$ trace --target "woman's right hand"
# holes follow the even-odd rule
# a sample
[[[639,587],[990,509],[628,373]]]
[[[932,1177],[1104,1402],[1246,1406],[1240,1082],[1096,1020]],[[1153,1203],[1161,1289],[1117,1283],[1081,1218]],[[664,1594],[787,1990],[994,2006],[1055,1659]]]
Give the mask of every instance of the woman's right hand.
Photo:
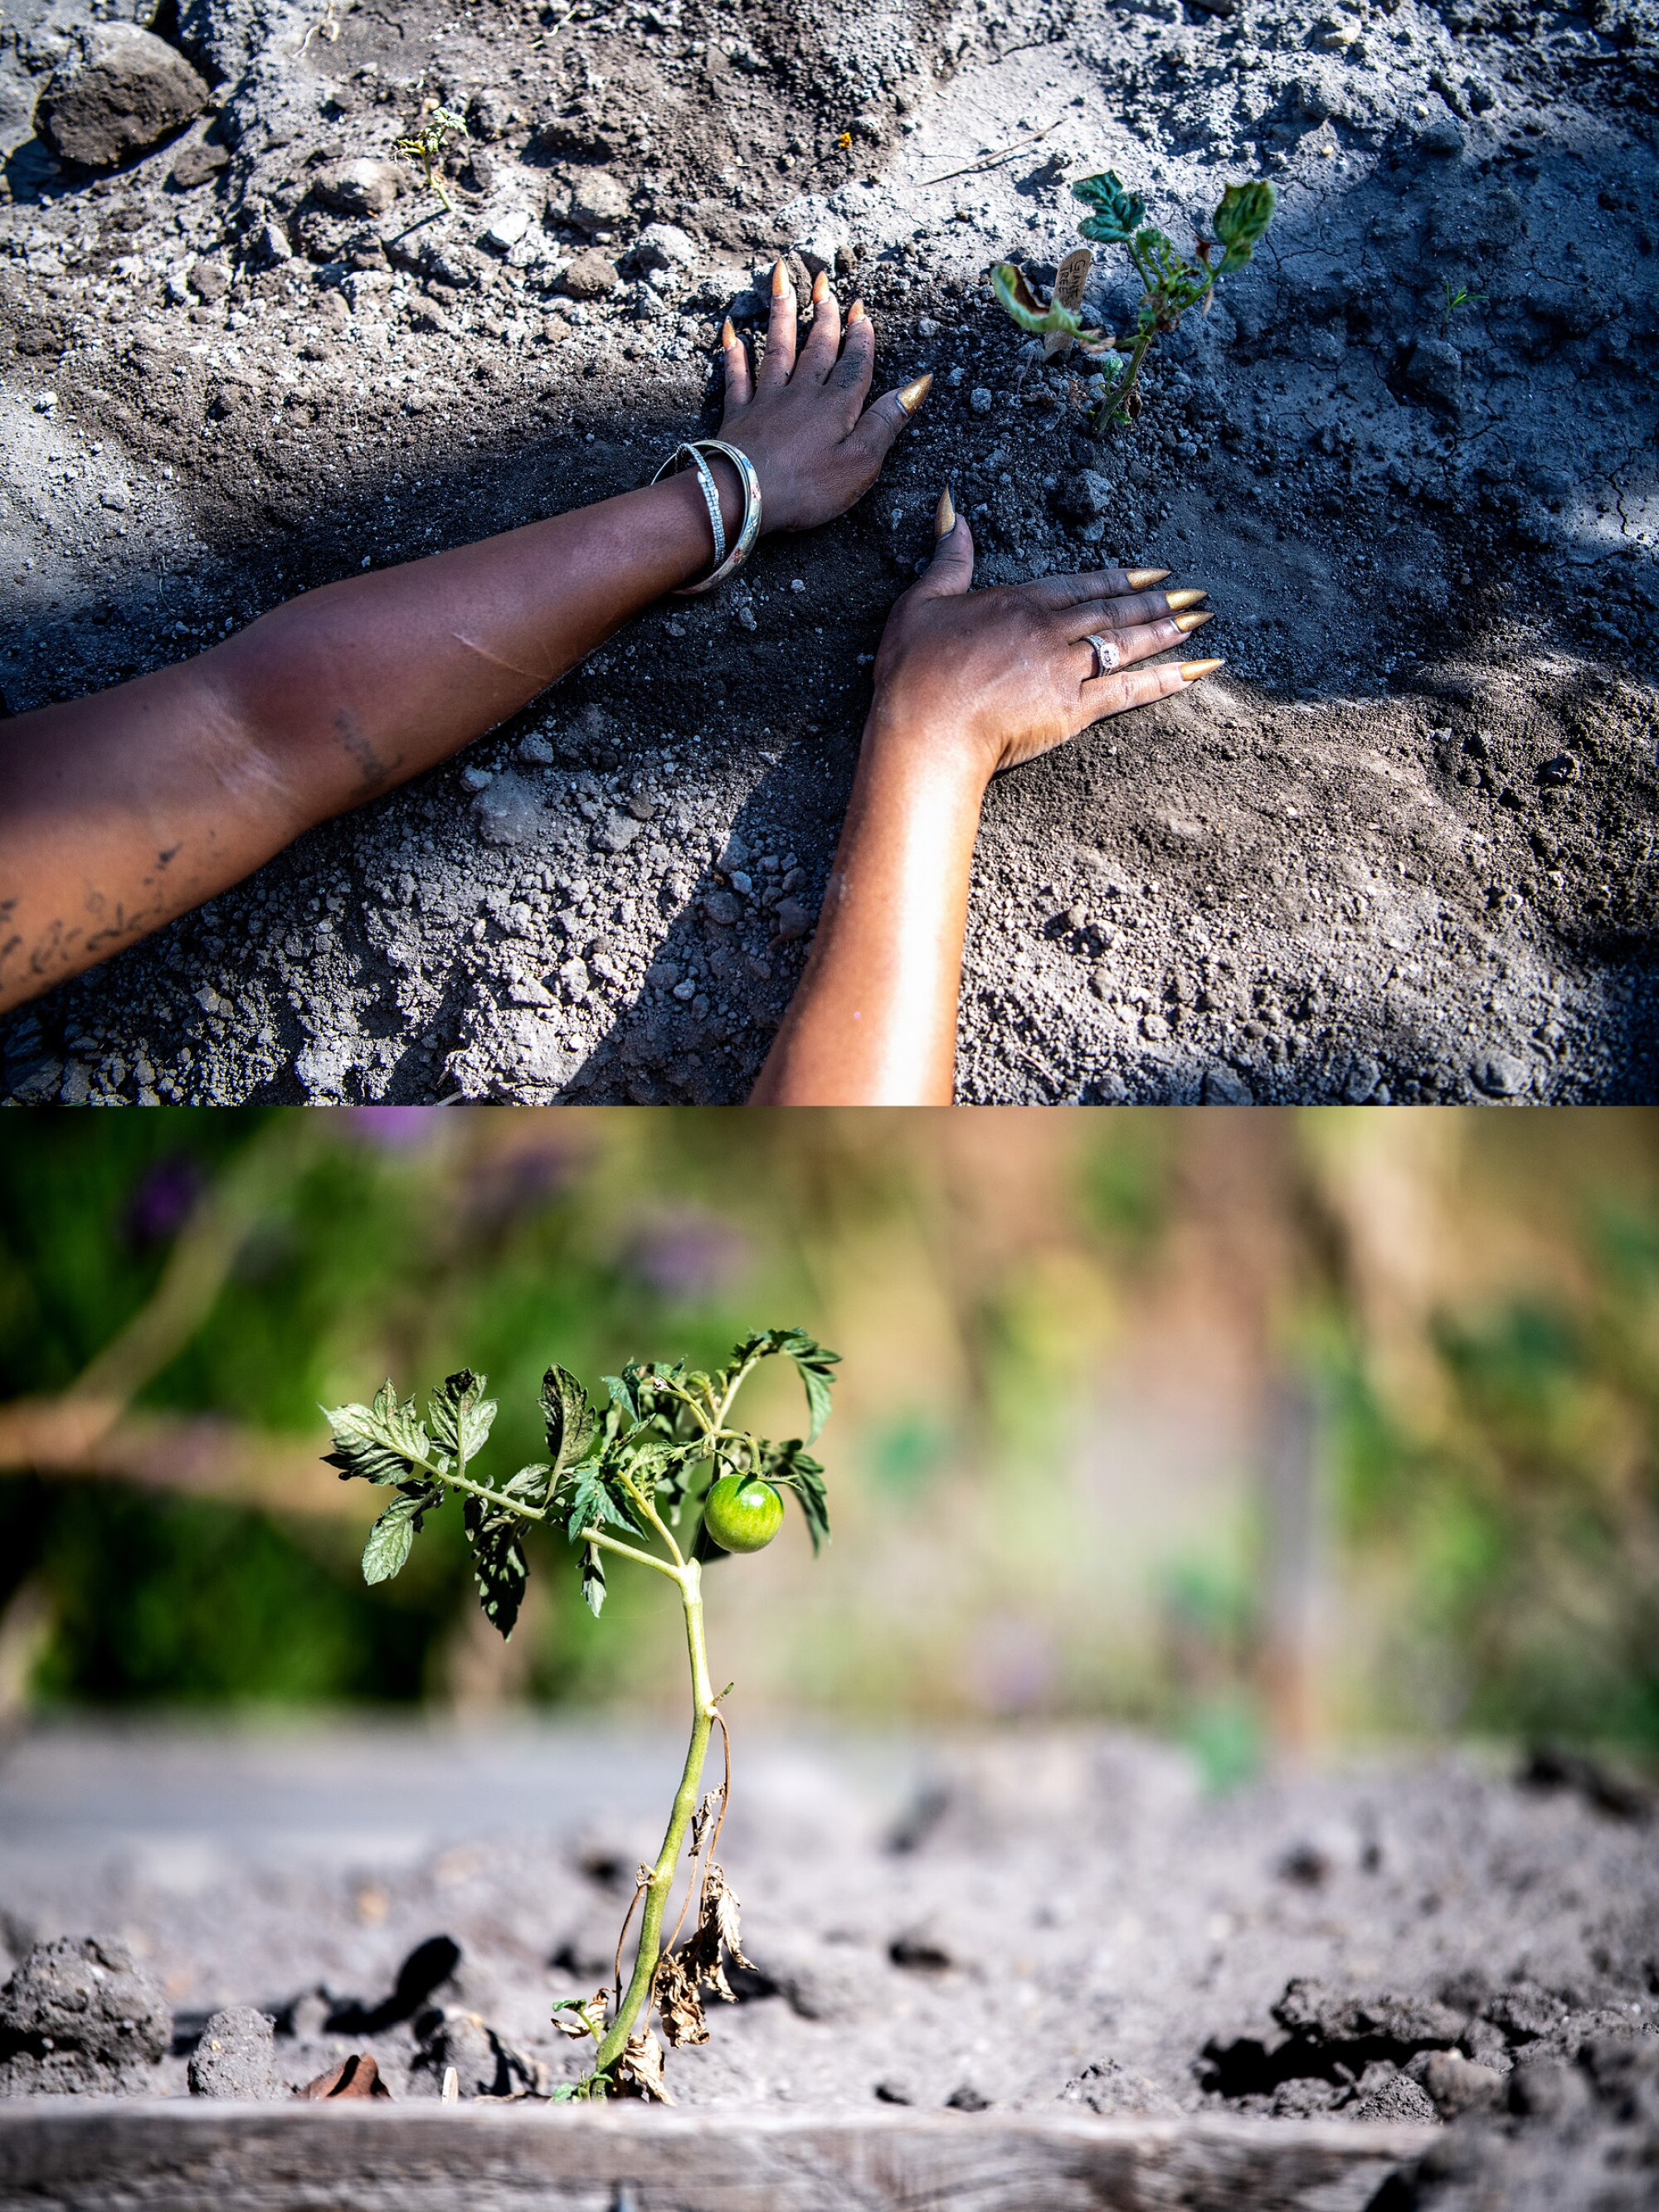
[[[807,530],[843,514],[874,481],[896,437],[925,399],[933,379],[927,374],[865,405],[874,371],[874,329],[858,300],[849,308],[844,336],[839,306],[824,275],[814,280],[808,334],[797,352],[799,306],[782,262],[775,269],[766,347],[757,371],[751,368],[747,349],[727,319],[720,337],[726,391],[720,437],[747,453],[762,484],[762,532]]]
[[[939,506],[943,530],[927,571],[893,607],[877,658],[869,735],[878,742],[948,748],[983,778],[1049,750],[1095,722],[1177,691],[1223,664],[1216,659],[1145,668],[1134,665],[1183,642],[1210,615],[1194,609],[1206,594],[1200,588],[1167,593],[1156,588],[1169,571],[1111,568],[971,592],[975,548],[966,521],[954,515],[947,493]],[[1091,633],[1115,649],[1118,665],[1110,673],[1097,674]]]

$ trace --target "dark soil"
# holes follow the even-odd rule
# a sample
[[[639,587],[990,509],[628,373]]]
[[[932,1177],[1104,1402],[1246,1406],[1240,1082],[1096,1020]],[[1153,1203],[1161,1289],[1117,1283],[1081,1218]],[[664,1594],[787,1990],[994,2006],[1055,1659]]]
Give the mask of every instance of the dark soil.
[[[1659,1863],[1651,1803],[1640,1790],[1511,1780],[1461,1759],[1388,1763],[1205,1798],[1184,1756],[1119,1737],[1035,1733],[929,1748],[769,1742],[743,1751],[725,1859],[745,1905],[736,2004],[711,2007],[711,2040],[669,2054],[672,2090],[686,2105],[1041,2111],[1060,2100],[1109,2116],[1205,2111],[1453,2123],[1417,2173],[1397,2178],[1388,2206],[1454,2212],[1477,2203],[1636,2205],[1638,2194],[1593,2196],[1587,2176],[1650,2177],[1659,2131]],[[678,1765],[669,1742],[645,1750],[549,1734],[405,1743],[383,1735],[234,1745],[180,1738],[25,1740],[0,1779],[7,1940],[18,1954],[66,1929],[112,1929],[139,1963],[111,1980],[104,2042],[82,2029],[79,2077],[14,2087],[286,2096],[308,2082],[362,2094],[368,2057],[393,2099],[437,2096],[451,2066],[461,2096],[540,2097],[581,2063],[551,2027],[550,2002],[609,1982],[618,1925]],[[162,1988],[173,2009],[171,2054],[117,2079],[112,2055]],[[10,2034],[27,1993],[58,1948],[30,1955],[0,2000],[0,2034]],[[544,1796],[556,1817],[526,1826],[526,1802]],[[1482,2197],[1479,2177],[1498,2174],[1517,2193]]]
[[[108,175],[60,166],[33,124],[77,18],[72,0],[21,0],[7,17],[0,94],[10,204],[0,208],[0,565],[9,601],[0,682],[13,712],[160,664],[299,590],[635,483],[715,400],[708,347],[723,310],[755,322],[757,269],[786,249],[871,304],[887,381],[933,367],[934,398],[860,507],[810,539],[769,542],[738,590],[655,611],[467,757],[302,842],[237,891],[0,1028],[7,1089],[22,1099],[733,1099],[744,1094],[798,974],[845,798],[884,612],[924,552],[943,481],[973,519],[986,581],[1132,556],[1210,586],[1224,676],[997,782],[977,863],[959,1048],[964,1100],[1632,1100],[1654,1093],[1656,428],[1656,76],[1652,0],[1355,3],[1316,19],[1277,0],[772,5],[386,6],[196,0],[155,26],[214,82],[218,112]],[[1157,356],[1141,422],[1109,446],[1087,439],[1081,377],[1028,359],[983,283],[1005,254],[1045,271],[1077,240],[1067,179],[1111,165],[1181,239],[1237,176],[1273,175],[1281,210],[1258,260]],[[380,215],[357,214],[337,163],[386,154],[426,89],[473,116],[446,217],[416,182]],[[1122,257],[1100,252],[1098,308],[1122,325]],[[991,171],[933,180],[1039,131],[1042,140]],[[572,264],[595,252],[621,274],[599,299]]]

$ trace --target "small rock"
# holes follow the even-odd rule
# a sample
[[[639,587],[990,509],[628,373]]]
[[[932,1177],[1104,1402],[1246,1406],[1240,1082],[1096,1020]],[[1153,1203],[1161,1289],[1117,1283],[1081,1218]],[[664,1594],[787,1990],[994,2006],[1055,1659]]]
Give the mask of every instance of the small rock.
[[[131,493],[126,486],[119,483],[112,483],[102,488],[100,494],[100,506],[114,512],[124,513],[130,511],[131,505]]]
[[[1084,468],[1066,478],[1055,499],[1060,513],[1073,520],[1085,521],[1098,519],[1110,512],[1115,495],[1110,482],[1096,470]]]
[[[216,2098],[256,2100],[278,2096],[283,2087],[275,2070],[274,2019],[253,2008],[236,2007],[216,2012],[209,2020],[188,2066],[188,2085],[192,2094]]]
[[[1373,1097],[1382,1079],[1382,1071],[1376,1060],[1362,1054],[1352,1063],[1344,1087],[1344,1099],[1349,1104],[1363,1104]]]
[[[477,765],[468,765],[460,771],[459,780],[464,789],[471,793],[477,793],[486,789],[494,780],[494,772]]]
[[[918,319],[917,327],[917,335],[924,340],[930,340],[938,335],[939,325],[935,319],[925,316]]]
[[[627,219],[630,211],[629,194],[622,183],[603,169],[583,170],[571,191],[568,218],[572,226],[590,234],[599,230],[610,230]]]
[[[494,219],[483,234],[484,243],[503,252],[508,252],[526,236],[531,227],[532,216],[523,207],[506,210]]]
[[[1545,760],[1537,771],[1537,781],[1547,787],[1559,787],[1575,781],[1579,774],[1579,764],[1575,757],[1568,753],[1563,753]]]
[[[738,900],[728,892],[716,890],[707,895],[702,902],[705,916],[718,927],[729,927],[734,926],[739,918],[741,910]]]
[[[1202,1080],[1201,1097],[1205,1105],[1247,1106],[1255,1103],[1249,1086],[1230,1067],[1217,1063],[1206,1069]]]
[[[1441,2118],[1451,2118],[1470,2110],[1495,2109],[1504,2099],[1504,2076],[1494,2069],[1474,2063],[1455,2051],[1436,2051],[1419,2054],[1405,2070],[1425,2090]]]
[[[1431,121],[1418,137],[1416,143],[1419,151],[1436,159],[1455,159],[1462,156],[1466,149],[1467,142],[1464,132],[1455,119],[1447,115]]]
[[[478,2014],[447,2009],[422,2016],[415,2025],[420,2045],[410,2070],[428,2074],[441,2082],[449,2068],[457,2070],[459,2095],[507,2098],[544,2088],[547,2072],[542,2063],[515,2051]]]
[[[916,2085],[904,2076],[885,2076],[875,2084],[874,2094],[877,2100],[896,2106],[911,2107],[917,2102]]]
[[[734,610],[735,620],[745,632],[752,634],[758,629],[757,618],[751,605],[746,603],[738,603]]]
[[[599,851],[617,855],[627,850],[641,833],[643,824],[636,817],[617,809],[611,809],[594,830],[593,842]]]
[[[1513,1055],[1501,1052],[1494,1052],[1478,1060],[1472,1071],[1479,1086],[1490,1096],[1510,1097],[1517,1095],[1528,1088],[1529,1072],[1525,1063]]]
[[[786,897],[781,901],[775,911],[777,937],[781,942],[794,942],[805,937],[812,926],[814,917],[811,912],[798,898]]]
[[[475,799],[474,811],[483,842],[495,847],[514,847],[532,842],[544,821],[539,790],[522,777],[509,773],[496,776]]]
[[[527,765],[552,766],[556,757],[554,748],[547,737],[541,732],[531,732],[523,738],[516,750],[518,759]]]
[[[514,112],[510,100],[500,92],[487,88],[474,94],[465,112],[471,137],[486,143],[492,143],[505,136],[512,125]]]
[[[973,389],[969,396],[969,407],[975,415],[983,416],[990,413],[994,402],[993,394],[987,387],[978,386]]]
[[[334,163],[319,171],[313,179],[313,191],[324,204],[347,216],[375,218],[387,212],[404,189],[404,174],[393,162],[371,156],[358,156]]]
[[[620,280],[616,264],[598,249],[589,249],[577,255],[568,265],[558,282],[559,287],[568,297],[580,301],[596,301],[610,296],[617,289]]]
[[[191,191],[206,183],[228,165],[229,153],[227,148],[198,141],[185,147],[174,159],[168,181],[179,191]]]
[[[986,2111],[990,2108],[991,2100],[975,2085],[970,2081],[963,2083],[954,2089],[945,2101],[946,2108],[973,2112]]]
[[[1415,343],[1403,368],[1403,378],[1408,390],[1431,404],[1447,409],[1455,409],[1461,397],[1462,356],[1448,340],[1431,338]]]
[[[1149,1041],[1160,1042],[1167,1039],[1170,1033],[1169,1023],[1164,1017],[1155,1012],[1150,1012],[1140,1018],[1139,1029],[1141,1036]]]
[[[694,265],[699,255],[696,243],[685,231],[670,223],[657,222],[646,226],[635,246],[635,259],[645,270],[687,270]]]
[[[143,153],[202,112],[210,99],[210,87],[181,55],[160,38],[130,24],[107,24],[84,33],[79,53],[55,74],[40,101],[39,114],[51,143],[59,155],[86,167],[107,169]]]
[[[1059,2093],[1060,2100],[1079,2105],[1103,2117],[1148,2116],[1171,2117],[1180,2111],[1176,2100],[1144,2075],[1131,2071],[1113,2057],[1087,2065],[1079,2075],[1067,2081]]]
[[[205,304],[215,304],[223,297],[229,286],[230,274],[222,263],[207,259],[197,259],[186,271],[186,282],[190,289]]]
[[[63,2094],[142,2084],[142,2069],[161,2059],[171,2046],[172,2015],[160,1984],[149,1972],[137,1966],[125,1946],[108,1939],[62,1937],[32,1949],[0,1992],[0,2094]]]

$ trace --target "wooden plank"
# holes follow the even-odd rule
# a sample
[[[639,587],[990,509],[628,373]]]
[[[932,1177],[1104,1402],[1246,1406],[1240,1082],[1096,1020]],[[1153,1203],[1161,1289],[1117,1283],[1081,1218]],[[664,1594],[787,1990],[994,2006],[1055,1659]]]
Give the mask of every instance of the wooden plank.
[[[35,2098],[0,2101],[0,2212],[1360,2212],[1387,2174],[1433,2141],[1437,2130],[1409,2124],[1264,2120],[1209,2115],[1163,2121],[892,2112],[859,2115],[495,2106],[240,2106],[228,2103]]]

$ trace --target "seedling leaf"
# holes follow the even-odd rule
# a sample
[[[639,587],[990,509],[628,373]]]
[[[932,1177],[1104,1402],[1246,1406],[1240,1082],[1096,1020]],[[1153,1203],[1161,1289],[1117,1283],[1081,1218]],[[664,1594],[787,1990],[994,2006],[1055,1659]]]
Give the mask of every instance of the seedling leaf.
[[[1142,198],[1127,191],[1114,172],[1104,172],[1078,181],[1072,186],[1073,195],[1093,211],[1079,224],[1082,235],[1103,244],[1126,244],[1144,221],[1146,205]]]

